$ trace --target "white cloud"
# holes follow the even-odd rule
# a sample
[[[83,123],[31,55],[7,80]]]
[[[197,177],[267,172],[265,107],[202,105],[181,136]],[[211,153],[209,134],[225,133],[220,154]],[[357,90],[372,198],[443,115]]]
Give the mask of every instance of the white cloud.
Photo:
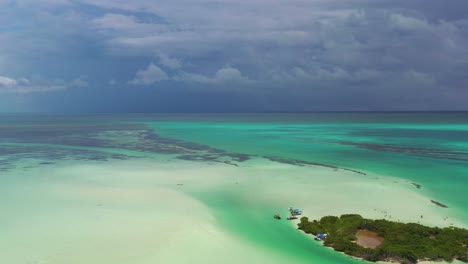
[[[169,57],[168,55],[161,53],[158,54],[160,64],[165,66],[171,69],[177,69],[181,67],[182,65],[181,61],[178,59]]]
[[[294,67],[291,71],[292,74],[287,74],[289,73],[284,74],[287,78],[291,79],[304,79],[308,80],[327,81],[347,80],[351,80],[353,77],[349,72],[343,69],[338,67],[334,67],[330,69],[326,69],[316,66],[307,71],[300,67]]]
[[[208,77],[204,75],[194,73],[182,72],[172,78],[177,81],[193,82],[204,83],[214,83],[213,79]]]
[[[36,93],[40,93],[56,91],[65,90],[69,88],[76,87],[84,87],[88,85],[88,82],[83,79],[86,78],[82,76],[75,79],[68,83],[62,80],[47,80],[37,77],[32,79],[20,78],[17,79],[4,76],[0,76],[0,93],[23,94]]]
[[[297,66],[288,71],[272,71],[270,74],[272,80],[289,82],[292,81],[321,83],[326,82],[347,83],[351,82],[372,81],[376,81],[383,77],[386,73],[366,68],[350,70],[344,69],[336,66],[332,67],[324,68],[317,65],[311,65],[306,69]]]
[[[226,84],[235,83],[239,84],[243,83],[244,84],[253,82],[253,81],[244,76],[238,69],[231,67],[225,67],[218,70],[213,77],[209,77],[204,75],[192,73],[182,72],[178,76],[174,77],[174,80],[181,81],[190,82],[194,82],[210,84]]]
[[[131,38],[139,38],[143,36],[155,36],[166,35],[170,31],[175,30],[171,25],[155,23],[153,22],[145,22],[139,21],[136,16],[119,14],[113,13],[108,13],[92,20],[91,24],[94,29],[97,29],[101,32],[107,32],[109,37],[115,35],[119,36],[122,35]]]
[[[72,1],[68,0],[24,0],[18,1],[4,0],[0,0],[0,4],[4,4],[2,3],[9,4],[14,3],[18,5],[23,7],[25,6],[29,6],[35,4],[42,4],[54,6],[70,5]]]
[[[10,88],[16,86],[18,82],[14,79],[3,76],[0,76],[0,89],[3,88]]]
[[[146,69],[140,70],[136,73],[136,78],[128,82],[129,84],[138,85],[150,85],[160,81],[167,80],[169,79],[167,73],[163,71],[160,67],[156,66],[154,63],[150,63],[147,67]]]
[[[215,79],[220,82],[239,81],[243,81],[241,82],[248,81],[248,79],[244,77],[240,71],[238,69],[230,67],[226,67],[217,71],[215,75]]]
[[[69,86],[74,87],[87,87],[89,84],[87,80],[85,79],[88,77],[84,76],[81,76],[71,81]]]
[[[391,26],[397,29],[407,31],[417,31],[422,30],[420,31],[430,30],[431,28],[430,24],[425,20],[420,19],[412,17],[402,15],[398,14],[393,14],[390,16],[390,20]]]
[[[147,85],[164,80],[172,81],[172,85],[189,87],[193,84],[222,84],[254,82],[261,92],[269,93],[277,86],[278,90],[295,87],[326,86],[346,90],[351,84],[371,91],[376,87],[387,87],[398,79],[402,85],[393,85],[390,89],[410,89],[417,84],[435,82],[434,91],[443,84],[453,87],[466,87],[466,74],[460,73],[466,66],[467,58],[468,25],[465,14],[450,15],[460,4],[448,3],[444,9],[434,0],[427,4],[413,4],[391,1],[383,5],[362,1],[353,4],[343,1],[315,0],[251,0],[238,0],[215,1],[216,5],[207,4],[200,0],[160,1],[136,0],[132,1],[110,0],[77,0],[72,2],[78,4],[62,9],[37,8],[24,13],[6,6],[0,9],[0,24],[17,21],[0,34],[0,54],[8,54],[8,61],[0,55],[0,72],[20,74],[42,66],[50,55],[65,55],[55,63],[67,65],[60,74],[67,74],[70,59],[82,54],[79,65],[91,65],[86,56],[92,52],[98,55],[103,67],[108,67],[109,76],[102,75],[92,67],[85,73],[97,81],[100,77],[105,84],[110,78],[129,69],[115,64],[116,59],[122,60],[126,67],[153,57],[153,66],[143,63],[134,77],[135,69],[119,83]],[[2,79],[4,91],[7,87],[19,87],[17,78]],[[15,16],[28,14],[39,14],[31,17],[31,21],[14,20]],[[99,12],[92,12],[80,2],[98,6]],[[180,12],[180,5],[191,12]],[[79,81],[75,85],[86,85]]]
[[[425,73],[419,72],[412,70],[410,70],[403,74],[403,77],[410,83],[412,83],[428,87],[429,86],[431,86],[435,84],[435,80],[434,77],[429,75]]]
[[[244,76],[238,69],[231,67],[227,66],[220,69],[215,72],[214,76],[210,77],[202,74],[194,73],[183,71],[177,71],[173,76],[169,76],[166,72],[159,67],[153,63],[150,63],[146,69],[139,70],[136,74],[135,78],[127,83],[134,85],[150,85],[160,81],[169,80],[174,81],[189,82],[209,84],[227,84],[231,83],[244,84],[253,82],[253,81]],[[173,67],[176,65],[172,65]]]
[[[124,30],[133,29],[137,24],[134,17],[118,14],[114,14],[110,13],[112,14],[105,14],[104,16],[97,18],[92,21],[93,24],[96,28],[103,29]]]

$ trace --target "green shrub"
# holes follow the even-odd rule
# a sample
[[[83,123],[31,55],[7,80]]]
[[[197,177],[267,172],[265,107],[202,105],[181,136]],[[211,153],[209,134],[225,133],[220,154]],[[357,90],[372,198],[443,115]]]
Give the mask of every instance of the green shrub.
[[[327,233],[328,237],[325,239],[324,244],[344,253],[371,261],[387,260],[392,259],[398,260],[402,263],[416,263],[418,259],[427,258],[431,260],[438,260],[443,259],[447,261],[451,261],[457,259],[461,261],[468,262],[468,230],[454,227],[441,228],[435,227],[429,227],[414,223],[400,223],[383,220],[376,220],[366,219],[359,215],[355,214],[346,214],[339,217],[333,216],[328,216],[322,217],[319,221],[315,220],[311,221],[306,217],[302,217],[297,227],[307,233],[315,234],[322,233]],[[366,249],[353,242],[356,231],[363,229],[375,232],[385,239],[376,249]]]

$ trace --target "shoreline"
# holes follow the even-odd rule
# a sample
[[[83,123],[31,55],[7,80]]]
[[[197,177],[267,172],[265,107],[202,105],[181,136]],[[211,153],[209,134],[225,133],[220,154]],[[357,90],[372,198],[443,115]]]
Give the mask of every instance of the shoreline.
[[[168,261],[172,263],[185,263],[191,259],[208,263],[219,263],[216,255],[223,254],[235,258],[239,252],[247,252],[243,259],[259,263],[306,263],[313,256],[320,256],[326,259],[335,259],[339,263],[355,263],[347,261],[348,257],[340,257],[309,244],[308,240],[297,234],[292,234],[290,226],[271,221],[271,215],[276,211],[284,211],[291,206],[303,209],[305,215],[314,216],[351,212],[357,209],[366,217],[384,215],[383,211],[396,218],[399,211],[398,203],[408,200],[406,204],[423,212],[427,222],[444,225],[443,214],[457,209],[452,208],[446,209],[433,206],[426,197],[415,192],[413,187],[401,180],[393,184],[394,179],[381,177],[376,181],[373,174],[365,176],[350,172],[309,166],[302,167],[256,159],[247,161],[238,167],[212,162],[180,161],[161,156],[161,159],[138,159],[134,160],[84,163],[71,161],[59,162],[20,172],[10,172],[0,179],[9,183],[9,191],[5,192],[6,184],[0,185],[2,193],[17,201],[14,208],[6,204],[6,199],[0,202],[6,216],[3,221],[11,226],[0,240],[0,248],[7,244],[10,249],[5,257],[8,263],[20,263],[26,261],[19,252],[24,250],[22,245],[29,245],[29,259],[45,262],[51,254],[58,261],[48,261],[52,264],[62,263],[77,251],[85,252],[75,260],[66,262],[71,264],[88,263],[107,263],[124,264],[128,262],[125,254],[132,252],[145,256],[141,263],[153,263],[157,261]],[[44,235],[43,231],[55,230],[44,244],[41,240]],[[301,244],[285,246],[282,236]],[[182,246],[192,248],[185,256],[178,256]],[[419,217],[420,212],[409,216],[404,210],[402,219],[411,219]],[[35,227],[31,227],[29,221],[17,221],[17,219],[34,219]],[[70,227],[79,227],[79,233]],[[369,195],[375,197],[372,201],[368,200]],[[338,193],[332,190],[348,190]],[[394,200],[395,195],[403,198]],[[121,242],[116,237],[125,238]],[[123,244],[134,243],[129,247]],[[69,245],[63,249],[60,245]]]
[[[339,216],[327,216],[312,221],[307,217],[302,217],[297,225],[302,232],[313,235],[315,240],[321,241],[323,245],[331,248],[335,251],[344,253],[350,256],[373,262],[377,261],[405,263],[417,263],[423,260],[432,262],[449,261],[467,261],[468,254],[466,237],[468,236],[468,230],[463,228],[455,227],[438,228],[425,226],[413,223],[399,223],[382,219],[373,219],[365,218],[358,214],[346,214]]]
[[[335,254],[338,254],[347,257],[351,259],[360,261],[360,263],[368,263],[387,264],[391,264],[400,263],[393,259],[389,259],[386,261],[380,261],[372,262],[365,260],[362,258],[346,254],[346,253],[340,251],[336,251],[333,247],[324,245],[324,241],[318,241],[314,240],[314,236],[311,234],[306,233],[298,229],[296,229],[297,232],[297,230],[303,235],[317,244],[318,244],[322,247],[331,251]],[[421,264],[461,264],[465,263],[458,260],[453,260],[452,262],[448,262],[442,259],[439,261],[430,261],[425,259],[421,259],[416,263]]]

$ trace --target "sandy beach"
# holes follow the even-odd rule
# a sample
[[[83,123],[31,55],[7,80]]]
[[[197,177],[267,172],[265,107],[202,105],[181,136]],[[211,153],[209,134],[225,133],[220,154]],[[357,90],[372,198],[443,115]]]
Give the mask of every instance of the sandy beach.
[[[450,210],[434,206],[428,198],[417,193],[403,181],[372,175],[361,175],[347,171],[316,167],[300,167],[258,159],[244,163],[239,167],[222,164],[171,160],[167,161],[148,160],[99,162],[82,165],[71,162],[40,167],[22,173],[19,181],[15,174],[2,176],[2,181],[0,206],[4,216],[1,220],[2,232],[0,248],[7,249],[1,258],[8,263],[46,263],[50,264],[69,263],[186,263],[190,261],[209,263],[218,263],[221,255],[224,263],[245,262],[268,263],[303,263],[311,257],[306,255],[311,248],[321,254],[336,254],[322,249],[312,240],[301,240],[305,236],[295,229],[295,221],[275,221],[272,217],[275,212],[286,215],[289,205],[303,209],[303,215],[311,218],[348,213],[357,213],[369,218],[382,218],[407,222],[411,221],[431,225],[447,226],[446,216],[459,227],[463,224],[451,218]],[[353,262],[348,257],[337,254],[333,257]],[[28,255],[21,254],[27,247]]]

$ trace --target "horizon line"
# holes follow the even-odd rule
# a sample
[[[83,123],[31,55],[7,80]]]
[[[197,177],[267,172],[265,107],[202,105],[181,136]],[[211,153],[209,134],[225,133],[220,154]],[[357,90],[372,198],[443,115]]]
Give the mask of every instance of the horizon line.
[[[331,110],[325,111],[224,111],[202,112],[174,112],[170,111],[152,112],[0,112],[0,115],[7,115],[36,114],[41,115],[45,114],[56,115],[75,115],[80,114],[84,115],[89,114],[101,114],[105,115],[110,114],[303,114],[326,113],[468,113],[468,110],[339,110],[335,111]]]

